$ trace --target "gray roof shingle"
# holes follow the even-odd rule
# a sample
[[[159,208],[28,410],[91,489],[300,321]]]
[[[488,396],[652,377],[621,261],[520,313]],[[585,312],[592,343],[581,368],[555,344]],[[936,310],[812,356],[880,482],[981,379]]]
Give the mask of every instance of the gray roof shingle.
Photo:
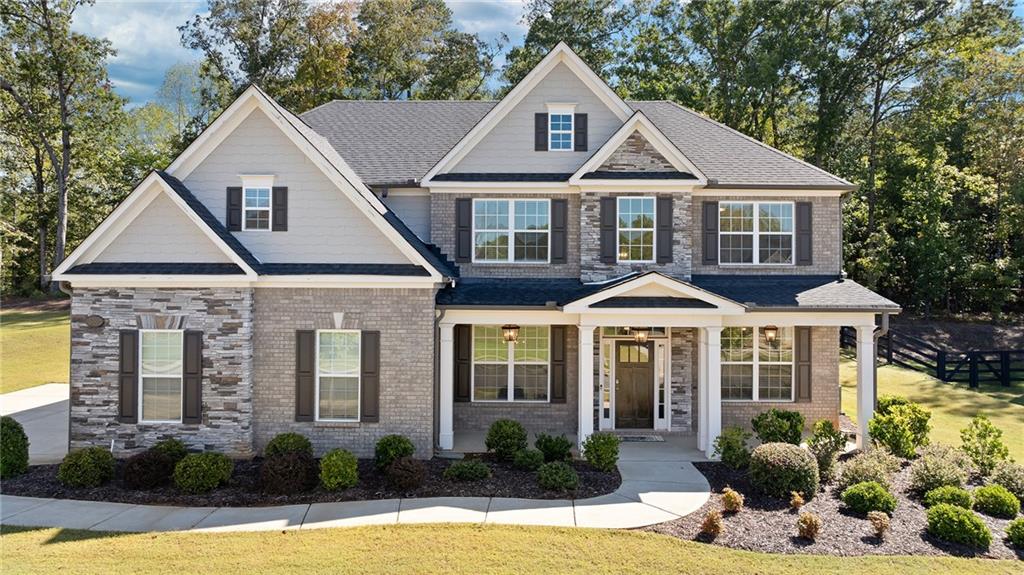
[[[694,275],[690,282],[700,288],[753,308],[790,309],[890,311],[898,311],[901,307],[894,302],[849,279],[841,280],[833,276],[809,275],[762,276],[754,275],[735,276],[723,275]]]

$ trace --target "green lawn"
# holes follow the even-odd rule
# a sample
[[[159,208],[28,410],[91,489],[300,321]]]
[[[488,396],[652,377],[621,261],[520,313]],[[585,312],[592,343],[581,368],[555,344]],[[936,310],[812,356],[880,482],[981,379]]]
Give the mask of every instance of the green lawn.
[[[983,414],[989,417],[997,427],[1003,431],[1003,439],[1010,449],[1012,457],[1019,461],[1024,461],[1024,385],[1018,383],[1006,389],[997,385],[982,385],[976,390],[972,390],[965,384],[948,384],[918,372],[893,366],[880,366],[878,370],[879,395],[889,394],[902,396],[920,404],[931,411],[931,440],[957,446],[961,444],[959,433],[975,414]],[[856,362],[845,358],[840,364],[840,376],[843,390],[842,397],[842,410],[856,422]]]
[[[773,555],[731,550],[644,532],[472,525],[468,526],[390,526],[281,532],[202,534],[185,533],[122,535],[55,529],[28,530],[5,527],[1,538],[4,575],[57,573],[100,574],[127,572],[138,574],[218,573],[222,574],[299,573],[477,574],[494,573],[579,573],[589,575],[639,573],[677,573],[720,575],[730,573],[790,574],[831,573],[930,575],[937,573],[980,574],[1019,573],[1020,562],[920,557],[846,557]]]
[[[67,383],[69,374],[69,314],[66,310],[54,311],[42,311],[14,309],[0,312],[0,394],[54,382]]]

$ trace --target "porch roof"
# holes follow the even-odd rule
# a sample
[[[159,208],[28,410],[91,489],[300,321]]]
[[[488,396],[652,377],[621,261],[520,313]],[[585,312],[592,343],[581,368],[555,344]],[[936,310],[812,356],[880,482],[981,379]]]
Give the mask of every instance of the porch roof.
[[[899,305],[852,280],[822,275],[749,275],[745,276],[727,275],[693,275],[691,283],[701,288],[745,305],[749,308],[765,308],[773,310],[791,309],[837,311],[841,310],[897,312],[901,309]]]

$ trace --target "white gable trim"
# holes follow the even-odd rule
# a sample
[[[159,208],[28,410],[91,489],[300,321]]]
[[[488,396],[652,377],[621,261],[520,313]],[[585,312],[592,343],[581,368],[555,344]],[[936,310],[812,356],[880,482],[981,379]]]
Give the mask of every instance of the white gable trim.
[[[659,286],[682,297],[695,299],[714,305],[715,309],[681,309],[677,312],[689,315],[737,315],[745,313],[746,308],[741,304],[706,291],[688,283],[654,272],[649,272],[599,292],[566,304],[562,309],[567,313],[579,313],[596,312],[604,314],[616,314],[631,315],[644,312],[644,308],[632,308],[617,310],[610,308],[591,308],[593,304],[618,296],[622,296],[645,286]],[[665,314],[671,310],[659,309],[657,313]]]
[[[707,178],[641,111],[636,111],[591,157],[568,179],[571,185],[589,186],[593,184],[634,186],[638,183],[649,185],[680,187],[703,186],[707,184]],[[583,175],[598,169],[634,132],[638,132],[679,171],[691,173],[697,177],[697,181],[655,180],[620,180],[582,179]]]
[[[564,63],[621,121],[626,121],[634,111],[563,42],[559,42],[550,52],[439,161],[427,172],[422,181],[422,185],[429,186],[433,177],[458,163],[521,101],[560,63]]]

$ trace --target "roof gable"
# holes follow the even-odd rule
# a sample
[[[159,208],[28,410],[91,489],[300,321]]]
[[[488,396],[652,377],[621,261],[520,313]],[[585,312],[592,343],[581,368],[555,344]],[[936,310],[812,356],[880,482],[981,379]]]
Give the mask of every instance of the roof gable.
[[[627,276],[617,281],[608,282],[603,288],[595,292],[567,303],[563,307],[563,311],[570,313],[579,313],[598,308],[604,313],[618,313],[627,314],[636,313],[636,309],[649,309],[675,307],[688,309],[691,313],[740,314],[745,312],[744,306],[733,301],[704,290],[684,281],[656,272],[648,272],[643,274]]]

